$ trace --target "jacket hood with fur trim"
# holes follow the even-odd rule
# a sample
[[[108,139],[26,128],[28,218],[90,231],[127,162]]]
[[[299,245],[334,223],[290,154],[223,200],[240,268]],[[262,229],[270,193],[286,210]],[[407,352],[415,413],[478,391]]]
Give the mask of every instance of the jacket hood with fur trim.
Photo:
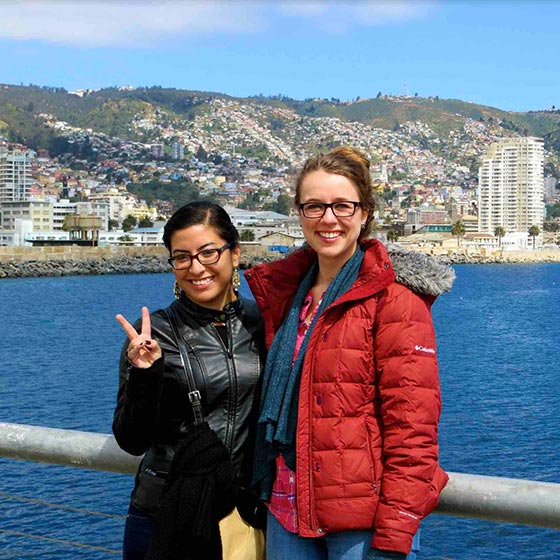
[[[456,277],[455,272],[451,266],[437,261],[434,257],[419,252],[408,250],[395,243],[386,246],[395,273],[396,281],[417,293],[433,296],[438,296],[450,290]]]

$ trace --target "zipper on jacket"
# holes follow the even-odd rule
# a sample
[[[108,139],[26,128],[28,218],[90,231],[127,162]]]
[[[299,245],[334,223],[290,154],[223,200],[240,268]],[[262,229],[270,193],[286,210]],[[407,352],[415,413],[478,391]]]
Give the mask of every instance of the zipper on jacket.
[[[237,399],[237,377],[234,358],[233,360],[233,335],[232,331],[231,318],[226,317],[224,324],[226,331],[227,344],[225,344],[223,339],[219,332],[217,327],[213,324],[211,325],[220,344],[227,358],[226,363],[228,380],[230,389],[229,392],[227,408],[227,418],[225,436],[225,444],[231,455],[233,451],[233,438],[235,419],[235,411]]]
[[[233,451],[233,435],[235,432],[235,423],[237,404],[237,395],[238,391],[237,382],[237,374],[233,349],[233,327],[231,323],[233,319],[232,317],[228,317],[226,321],[226,329],[228,344],[228,357],[230,361],[228,368],[228,376],[231,371],[230,396],[228,410],[228,428],[230,429],[232,449]]]
[[[313,490],[313,476],[314,466],[312,456],[312,446],[310,443],[308,456],[309,466],[309,525],[312,531],[317,535],[324,535],[324,529],[317,526],[317,522],[314,505]],[[312,425],[313,391],[309,389],[308,406],[308,425],[309,441],[311,444],[312,436]],[[318,335],[318,326],[321,317],[316,325],[309,341],[307,352],[307,356],[311,356],[312,343],[314,335]],[[309,388],[312,389],[312,381],[310,378]]]

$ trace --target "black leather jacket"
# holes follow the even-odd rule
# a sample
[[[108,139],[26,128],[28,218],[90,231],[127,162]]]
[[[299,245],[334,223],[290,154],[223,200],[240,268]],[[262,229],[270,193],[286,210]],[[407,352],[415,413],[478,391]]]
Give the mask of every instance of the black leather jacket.
[[[238,472],[248,476],[247,464],[252,460],[245,453],[257,414],[257,387],[263,363],[264,349],[260,316],[254,301],[238,299],[219,312],[198,306],[184,295],[172,304],[178,318],[180,332],[192,348],[189,357],[197,387],[201,394],[204,415],[210,426],[224,443]],[[162,347],[163,357],[148,369],[139,369],[130,365],[126,358],[127,340],[121,353],[118,399],[113,422],[113,432],[120,448],[134,455],[146,454],[138,470],[132,503],[149,514],[154,510],[166,477],[180,433],[180,429],[193,421],[193,414],[183,379],[180,354],[164,309],[151,314],[152,336]],[[226,328],[218,327],[214,323],[224,323]]]

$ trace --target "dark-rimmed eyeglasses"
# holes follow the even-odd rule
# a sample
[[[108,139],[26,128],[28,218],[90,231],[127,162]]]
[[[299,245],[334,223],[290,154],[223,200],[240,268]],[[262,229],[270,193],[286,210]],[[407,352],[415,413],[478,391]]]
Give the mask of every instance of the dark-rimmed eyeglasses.
[[[192,255],[186,254],[177,255],[168,259],[168,263],[176,270],[181,270],[190,268],[194,259],[198,260],[199,263],[203,265],[209,265],[216,264],[220,259],[223,252],[231,246],[230,242],[226,244],[219,248],[206,249],[197,253]]]
[[[305,218],[322,218],[328,208],[330,208],[335,217],[350,217],[354,215],[357,207],[361,206],[361,202],[351,201],[340,201],[332,203],[311,202],[299,204],[299,208]]]

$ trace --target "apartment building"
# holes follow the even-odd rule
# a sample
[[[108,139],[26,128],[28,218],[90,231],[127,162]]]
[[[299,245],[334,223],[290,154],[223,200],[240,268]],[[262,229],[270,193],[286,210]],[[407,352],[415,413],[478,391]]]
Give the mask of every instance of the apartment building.
[[[526,233],[531,226],[536,225],[542,229],[544,212],[543,191],[543,171],[544,155],[543,140],[534,137],[504,139],[492,144],[483,158],[479,173],[479,219],[478,224],[479,232],[493,234],[497,226],[503,227],[507,233],[520,232]]]
[[[174,160],[183,160],[185,156],[185,150],[184,145],[178,142],[173,142],[171,146],[171,155]]]
[[[0,217],[0,229],[12,232],[15,228],[17,220],[30,221],[32,224],[32,231],[51,231],[53,228],[53,206],[51,202],[47,201],[20,201],[16,202],[4,202],[1,204]]]
[[[9,150],[6,148],[0,148],[0,204],[7,202],[17,202],[29,200],[32,181],[31,172],[31,162],[32,154],[30,151],[16,150]]]
[[[544,193],[545,199],[552,199],[556,196],[560,195],[560,191],[557,189],[558,181],[555,177],[551,176],[544,177]]]

